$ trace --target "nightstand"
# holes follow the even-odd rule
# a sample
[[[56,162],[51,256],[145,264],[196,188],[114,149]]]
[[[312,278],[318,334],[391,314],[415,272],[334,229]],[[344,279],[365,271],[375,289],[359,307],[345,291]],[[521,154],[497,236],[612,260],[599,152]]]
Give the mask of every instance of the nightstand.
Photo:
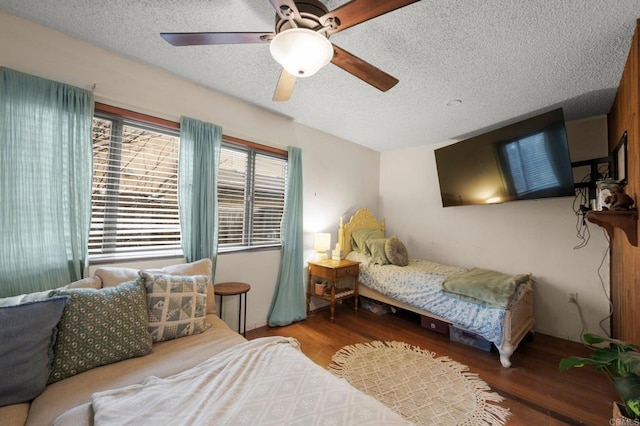
[[[352,298],[354,299],[354,311],[357,312],[358,304],[358,290],[359,262],[344,260],[325,260],[309,262],[308,266],[307,297],[307,315],[310,310],[310,298],[314,297],[331,302],[331,311],[330,320],[334,321],[335,305],[336,301]],[[322,278],[331,282],[331,287],[320,293],[316,293],[313,277]],[[353,287],[341,288],[336,288],[338,281],[345,277],[353,277],[354,281]]]

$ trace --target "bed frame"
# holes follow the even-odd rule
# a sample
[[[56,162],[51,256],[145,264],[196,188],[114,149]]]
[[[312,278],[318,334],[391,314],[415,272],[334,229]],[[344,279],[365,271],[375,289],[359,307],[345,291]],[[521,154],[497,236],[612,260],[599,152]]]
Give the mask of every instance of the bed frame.
[[[511,367],[510,358],[520,342],[532,329],[535,322],[533,312],[533,289],[531,278],[524,286],[518,298],[505,313],[502,345],[498,348],[501,364],[505,367]],[[338,240],[341,251],[341,258],[345,257],[351,250],[351,232],[360,229],[380,229],[384,234],[385,228],[384,220],[378,221],[371,211],[365,208],[357,211],[345,225],[340,217],[340,225],[338,233]],[[360,282],[359,289],[359,295],[363,296],[425,316],[449,323],[439,316],[391,298],[368,287]]]

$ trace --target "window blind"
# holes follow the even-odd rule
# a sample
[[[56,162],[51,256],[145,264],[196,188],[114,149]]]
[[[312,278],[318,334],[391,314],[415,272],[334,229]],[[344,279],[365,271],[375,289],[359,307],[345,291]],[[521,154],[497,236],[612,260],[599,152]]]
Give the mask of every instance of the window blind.
[[[117,118],[95,116],[93,123],[93,154],[94,167],[92,197],[92,217],[89,244],[89,254],[94,258],[139,255],[151,255],[181,253],[177,187],[177,178],[179,147],[179,137],[177,132]]]
[[[221,251],[247,247],[280,245],[280,224],[284,210],[287,164],[287,159],[249,147],[239,147],[232,144],[223,144],[218,175],[219,248]]]

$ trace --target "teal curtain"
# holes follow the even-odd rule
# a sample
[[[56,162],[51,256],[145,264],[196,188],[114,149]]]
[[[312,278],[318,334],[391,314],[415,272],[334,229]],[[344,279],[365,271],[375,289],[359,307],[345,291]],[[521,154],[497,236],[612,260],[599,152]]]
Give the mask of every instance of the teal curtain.
[[[281,229],[282,254],[275,292],[268,316],[268,325],[273,326],[283,326],[306,318],[305,286],[303,256],[303,199],[302,156],[300,148],[288,147],[288,170],[287,191]]]
[[[92,158],[92,123],[94,108],[93,94],[89,91],[0,67],[0,235],[2,235],[0,251],[0,297],[50,289],[81,279],[86,265],[91,211]]]
[[[205,258],[211,258],[213,266],[213,277],[215,277],[218,237],[217,179],[222,137],[222,127],[187,117],[181,117],[179,167],[179,201],[182,247],[187,263]]]

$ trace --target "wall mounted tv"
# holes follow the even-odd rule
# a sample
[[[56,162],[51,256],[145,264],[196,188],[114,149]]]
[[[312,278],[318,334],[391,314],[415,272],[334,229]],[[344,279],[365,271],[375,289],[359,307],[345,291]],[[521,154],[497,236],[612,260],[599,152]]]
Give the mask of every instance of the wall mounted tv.
[[[573,177],[562,109],[557,109],[466,140],[435,150],[435,155],[443,207],[466,205],[491,204],[510,201],[569,196],[575,196]]]

